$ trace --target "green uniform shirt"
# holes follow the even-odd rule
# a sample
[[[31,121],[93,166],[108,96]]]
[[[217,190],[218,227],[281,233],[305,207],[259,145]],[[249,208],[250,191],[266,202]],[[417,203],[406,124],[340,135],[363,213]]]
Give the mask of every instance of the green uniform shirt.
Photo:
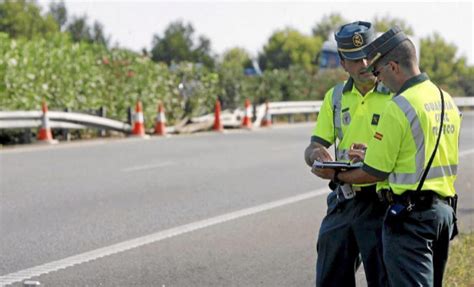
[[[363,168],[368,173],[381,178],[388,178],[389,185],[395,194],[401,194],[408,190],[416,190],[418,184],[434,149],[438,135],[441,112],[441,101],[439,89],[431,82],[426,74],[420,74],[406,82],[400,91],[387,106],[376,132],[369,143]],[[461,118],[459,111],[450,95],[443,91],[445,102],[445,119],[438,149],[422,189],[434,191],[442,196],[451,196],[455,194],[454,183],[456,176],[458,161],[458,142]]]
[[[392,96],[387,88],[380,84],[375,85],[375,87],[365,95],[361,94],[354,85],[352,77],[346,82],[330,89],[326,94],[318,116],[316,125],[313,131],[311,141],[320,143],[327,148],[335,142],[335,135],[338,139],[337,152],[337,159],[341,161],[348,161],[348,151],[353,143],[363,143],[367,144],[374,134],[383,112],[387,103],[391,100]],[[339,100],[334,101],[334,90],[343,87],[342,91],[342,95]]]

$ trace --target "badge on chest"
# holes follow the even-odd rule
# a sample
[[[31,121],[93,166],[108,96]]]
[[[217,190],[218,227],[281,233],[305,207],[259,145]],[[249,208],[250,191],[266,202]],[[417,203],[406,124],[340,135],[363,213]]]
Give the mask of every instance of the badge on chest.
[[[371,123],[373,125],[378,125],[380,117],[380,115],[378,114],[373,114],[372,120]]]
[[[348,108],[341,110],[342,114],[342,123],[345,125],[349,125],[351,121],[351,116],[349,110],[349,108]]]

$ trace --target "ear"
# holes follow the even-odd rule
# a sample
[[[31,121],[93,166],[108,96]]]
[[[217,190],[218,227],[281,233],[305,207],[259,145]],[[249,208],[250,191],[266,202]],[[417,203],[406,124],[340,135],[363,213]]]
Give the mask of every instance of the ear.
[[[399,64],[393,61],[388,62],[390,63],[390,69],[397,74],[401,72],[401,68]]]
[[[347,72],[346,65],[344,64],[346,64],[345,60],[341,57],[340,59],[340,63],[344,70]]]

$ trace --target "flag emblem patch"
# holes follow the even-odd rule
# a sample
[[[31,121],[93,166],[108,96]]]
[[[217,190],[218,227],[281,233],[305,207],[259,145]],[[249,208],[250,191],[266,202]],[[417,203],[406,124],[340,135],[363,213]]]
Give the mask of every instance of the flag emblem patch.
[[[383,136],[384,135],[378,132],[376,132],[374,136],[374,138],[378,140],[382,140]]]

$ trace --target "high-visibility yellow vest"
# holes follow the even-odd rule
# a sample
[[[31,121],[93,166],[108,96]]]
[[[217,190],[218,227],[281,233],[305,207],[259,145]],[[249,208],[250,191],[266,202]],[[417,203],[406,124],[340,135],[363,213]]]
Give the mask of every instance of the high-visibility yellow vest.
[[[346,82],[338,84],[326,93],[317,120],[311,139],[312,142],[317,142],[326,147],[332,146],[337,136],[338,141],[337,148],[337,159],[340,161],[349,161],[348,155],[348,151],[353,143],[362,143],[367,144],[373,136],[378,125],[386,105],[391,100],[392,95],[388,89],[380,84],[375,85],[374,88],[365,95],[361,94],[354,85],[353,81],[350,77]]]
[[[312,142],[318,142],[327,147],[333,144],[337,135],[339,143],[337,147],[338,153],[338,160],[348,160],[347,151],[353,143],[363,143],[367,144],[372,137],[375,131],[385,107],[392,97],[388,89],[381,85],[377,85],[364,96],[358,91],[353,83],[351,78],[347,82],[339,84],[329,90],[326,94],[318,116],[316,125],[313,131],[312,138]]]
[[[440,93],[436,85],[431,82],[426,74],[421,74],[406,82],[399,92],[387,106],[375,133],[368,146],[363,168],[367,172],[381,178],[388,178],[388,183],[395,194],[401,194],[408,190],[416,189],[433,151],[437,140],[440,123],[441,109],[441,102]],[[432,190],[442,196],[451,196],[455,194],[454,183],[456,176],[458,164],[458,146],[461,117],[458,109],[450,95],[443,91],[445,102],[445,117],[439,146],[424,184],[421,190]]]

